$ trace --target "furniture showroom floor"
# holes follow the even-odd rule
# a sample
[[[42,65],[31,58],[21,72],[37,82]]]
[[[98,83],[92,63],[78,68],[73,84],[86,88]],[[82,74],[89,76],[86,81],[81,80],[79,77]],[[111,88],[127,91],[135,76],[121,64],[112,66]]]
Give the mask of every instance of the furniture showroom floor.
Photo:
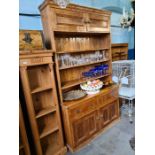
[[[89,144],[85,147],[78,151],[72,154],[77,155],[133,155],[136,153],[132,149],[129,142],[132,137],[134,136],[135,128],[135,121],[131,124],[127,115],[126,114],[122,114],[121,117],[121,119],[109,129],[106,131],[101,135],[100,135],[96,138]],[[67,155],[71,155],[70,151],[69,153],[68,151]]]

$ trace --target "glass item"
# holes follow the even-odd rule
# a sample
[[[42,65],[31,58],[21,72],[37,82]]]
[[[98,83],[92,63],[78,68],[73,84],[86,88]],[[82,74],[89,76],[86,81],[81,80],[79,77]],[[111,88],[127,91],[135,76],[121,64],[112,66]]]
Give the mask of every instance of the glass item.
[[[59,57],[59,60],[62,68],[65,67],[69,67],[88,64],[91,62],[94,63],[92,62],[96,62],[101,61],[105,59],[105,51],[95,51],[97,52],[82,54],[84,53],[76,55],[74,54],[64,54]]]
[[[88,78],[100,76],[107,74],[108,74],[108,72],[109,66],[106,64],[102,64],[104,65],[96,66],[96,67],[89,70],[90,71],[84,72],[83,71],[82,76]]]
[[[54,2],[58,4],[61,8],[66,8],[70,1],[68,0],[54,0]]]

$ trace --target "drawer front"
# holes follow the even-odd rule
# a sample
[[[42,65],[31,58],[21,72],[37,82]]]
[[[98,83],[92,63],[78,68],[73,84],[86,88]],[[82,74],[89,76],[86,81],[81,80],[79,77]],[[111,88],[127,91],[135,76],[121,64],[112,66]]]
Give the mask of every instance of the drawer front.
[[[19,64],[20,62],[20,66],[32,66],[44,64],[52,63],[52,61],[51,57],[34,57],[34,58],[20,59]]]
[[[120,51],[123,52],[127,53],[128,51],[128,47],[122,47],[121,46]]]
[[[95,98],[87,101],[85,101],[84,102],[77,104],[79,105],[73,108],[69,109],[69,115],[72,120],[75,119],[79,118],[95,110],[97,103],[96,99]]]
[[[84,14],[76,10],[74,11],[67,10],[53,9],[54,11],[55,22],[54,22],[55,24],[53,29],[55,30],[53,31],[61,31],[78,32],[84,32],[86,31],[86,27],[84,23]]]
[[[87,30],[88,28],[88,31],[101,32],[110,31],[110,21],[109,23],[110,19],[109,16],[102,15],[98,14],[89,14],[88,26]]]
[[[112,54],[115,54],[120,53],[121,49],[118,47],[113,48],[112,46]]]
[[[118,89],[116,88],[114,89],[113,89],[109,91],[105,94],[100,95],[100,96],[98,100],[98,105],[100,106],[105,105],[117,99],[118,99],[119,95],[118,97]]]

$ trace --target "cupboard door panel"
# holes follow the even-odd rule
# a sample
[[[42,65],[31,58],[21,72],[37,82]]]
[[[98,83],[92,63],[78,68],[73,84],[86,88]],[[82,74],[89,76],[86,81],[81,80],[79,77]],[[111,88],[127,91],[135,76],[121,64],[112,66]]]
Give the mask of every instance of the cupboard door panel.
[[[101,128],[103,128],[110,122],[109,115],[109,106],[107,106],[100,109],[100,124]]]
[[[78,120],[74,121],[72,125],[73,129],[73,134],[75,147],[76,146],[80,144],[85,140],[89,138],[90,138],[90,136],[94,134],[94,132],[95,134],[97,130],[96,119],[96,112],[94,112]]]
[[[118,114],[118,101],[117,101],[113,102],[113,103],[109,105],[109,119],[111,120],[115,120],[113,119],[117,118]]]
[[[87,139],[87,133],[86,128],[87,130],[86,125],[86,124],[83,118],[82,118],[78,120],[73,123],[73,132],[74,142],[75,146],[76,146],[86,139]]]
[[[63,11],[58,9],[54,9],[55,19],[55,23],[56,25],[54,27],[54,31],[60,31],[77,32],[86,32],[86,27],[84,23],[84,14],[80,12],[75,10],[76,11],[72,11],[66,10],[64,9]]]
[[[96,117],[96,113],[93,113],[91,114],[86,117],[86,121],[88,122],[87,129],[88,127],[88,132],[89,136],[93,135],[97,130]]]
[[[88,23],[87,28],[88,31],[91,32],[110,32],[110,22],[109,24],[110,18],[108,16],[97,14],[89,14],[89,20],[85,22],[87,22]]]

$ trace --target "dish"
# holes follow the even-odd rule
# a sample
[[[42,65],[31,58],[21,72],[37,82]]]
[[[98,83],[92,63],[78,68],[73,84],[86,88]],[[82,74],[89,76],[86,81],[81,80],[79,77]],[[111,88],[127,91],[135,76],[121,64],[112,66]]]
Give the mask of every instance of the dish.
[[[87,81],[86,83],[80,84],[81,89],[86,91],[87,94],[95,94],[99,92],[103,85],[103,82],[99,80],[95,80],[91,81]]]
[[[67,92],[63,94],[63,100],[66,101],[70,101],[77,100],[83,98],[87,95],[84,91],[80,90],[73,90],[68,92]]]

